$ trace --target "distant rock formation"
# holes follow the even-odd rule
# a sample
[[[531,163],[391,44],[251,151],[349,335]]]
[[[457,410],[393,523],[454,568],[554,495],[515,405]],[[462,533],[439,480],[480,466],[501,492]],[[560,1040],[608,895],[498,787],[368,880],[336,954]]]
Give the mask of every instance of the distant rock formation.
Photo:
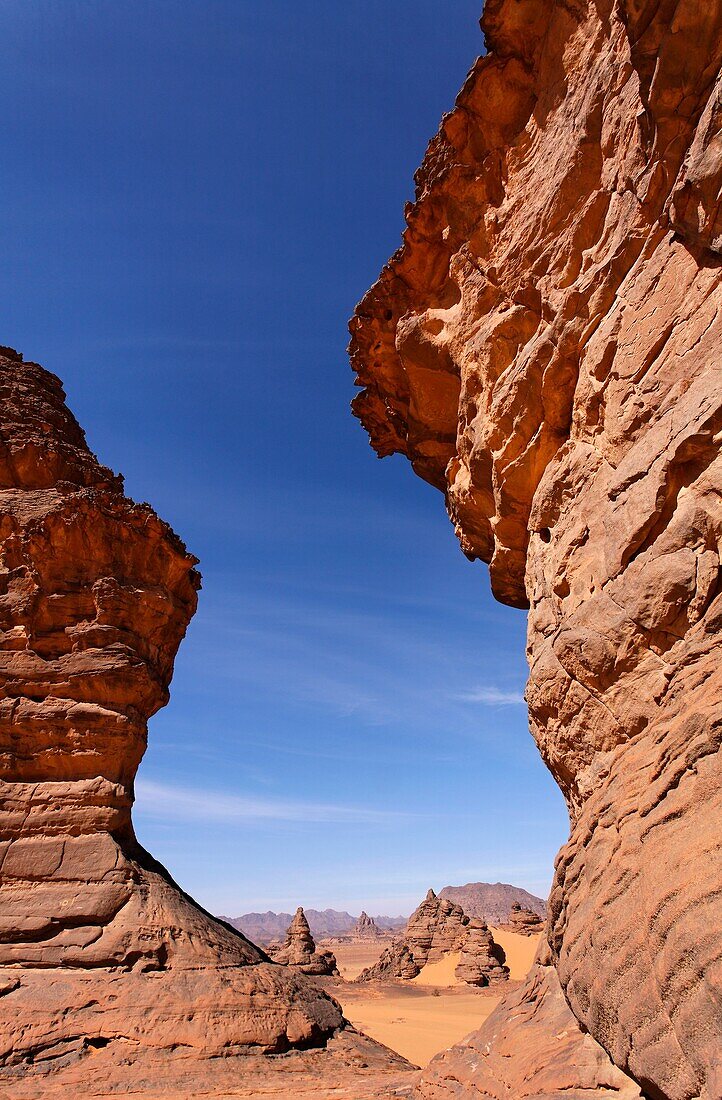
[[[675,1100],[722,1097],[722,565],[722,202],[722,0],[486,0],[482,21],[486,47],[426,152],[401,246],[359,305],[352,323],[351,354],[361,392],[353,403],[378,455],[404,454],[418,474],[441,490],[465,555],[488,562],[492,591],[503,603],[528,610],[527,643],[530,671],[526,690],[532,734],[568,805],[571,832],[556,864],[548,917],[551,975],[529,977],[527,996],[535,1014],[536,1055],[516,998],[506,1027],[489,1020],[460,1080],[452,1075],[452,1055],[425,1073],[424,1096],[599,1095],[612,1062],[618,1068],[616,1090]],[[539,992],[559,983],[564,993],[549,1021],[568,1037],[562,1046],[540,1030]],[[591,1041],[599,1045],[593,1073],[581,1073]],[[531,1058],[551,1058],[538,1075]],[[511,1058],[496,1056],[502,1035]]]
[[[272,950],[271,956],[276,963],[295,968],[307,975],[338,975],[336,958],[331,951],[318,952],[302,907],[298,908],[287,930],[284,943],[278,948]]]
[[[529,909],[524,908],[517,903],[513,903],[507,924],[509,930],[519,934],[530,936],[541,933],[544,929],[544,922],[536,913]]]
[[[362,983],[371,981],[410,980],[417,976],[423,968],[415,959],[407,943],[403,940],[397,940],[384,950],[376,963],[362,971],[354,981]]]
[[[460,886],[446,886],[439,892],[439,896],[448,898],[461,906],[466,914],[471,917],[479,917],[491,925],[503,925],[508,923],[512,905],[517,903],[542,918],[546,918],[546,904],[544,900],[519,887],[504,883],[492,883],[476,882]]]
[[[362,911],[352,931],[352,935],[356,938],[361,939],[376,939],[381,938],[383,934],[373,918],[368,916],[365,911]]]
[[[500,945],[495,942],[493,936],[485,922],[478,918],[470,918],[462,943],[460,958],[455,970],[455,975],[457,979],[471,985],[482,986],[494,985],[509,978],[509,968],[505,965],[506,957]]]
[[[148,717],[165,705],[176,651],[195,609],[200,578],[183,543],[149,507],[124,497],[121,479],[99,464],[65,402],[61,383],[55,376],[6,348],[0,350],[0,926],[0,1094],[18,1096],[87,1096],[147,1089],[179,1072],[183,1080],[211,1077],[210,1067],[242,1055],[335,1045],[334,1035],[345,1026],[340,1006],[299,973],[274,965],[238,932],[211,917],[176,886],[167,872],[137,843],[131,818],[134,777],[146,746]],[[369,1050],[367,1041],[349,1035],[341,1047]],[[173,1052],[183,1049],[182,1071]]]
[[[255,943],[266,945],[284,938],[286,929],[293,918],[291,913],[284,912],[278,913],[269,911],[265,913],[250,912],[239,917],[218,917],[236,928]],[[311,932],[317,942],[327,938],[342,937],[354,934],[357,919],[347,912],[330,909],[319,911],[312,908],[304,908]],[[405,927],[407,918],[400,917],[376,916],[372,918],[381,932]]]
[[[486,985],[507,979],[510,971],[504,966],[505,958],[504,953],[483,921],[470,919],[458,905],[448,899],[439,897],[431,889],[409,919],[404,935],[383,952],[377,963],[365,969],[357,978],[356,982],[415,978],[426,964],[439,961],[449,954],[460,952],[460,959],[455,973],[459,980],[476,985]]]

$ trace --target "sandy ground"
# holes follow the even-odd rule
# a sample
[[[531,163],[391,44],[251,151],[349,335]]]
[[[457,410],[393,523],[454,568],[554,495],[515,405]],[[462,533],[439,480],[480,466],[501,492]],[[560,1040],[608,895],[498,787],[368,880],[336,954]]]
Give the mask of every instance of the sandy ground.
[[[382,982],[351,984],[363,968],[375,962],[389,941],[377,943],[334,943],[332,947],[336,955],[341,976],[346,980],[323,984],[343,1005],[345,1016],[360,1030],[404,1056],[416,1065],[425,1066],[436,1053],[449,1047],[480,1026],[493,1010],[510,987],[510,982],[489,990],[482,990],[457,982],[454,975],[458,954],[449,955],[439,962],[427,964],[416,978],[409,982]],[[537,951],[539,936],[529,937],[493,929],[494,938],[505,949],[512,982],[524,979]]]
[[[334,940],[323,941],[318,945],[322,949],[331,950],[335,954],[340,974],[347,981],[353,981],[363,969],[376,963],[382,952],[393,941],[389,940],[354,942],[344,943]]]
[[[332,991],[343,1005],[345,1015],[358,1029],[404,1056],[415,1065],[425,1066],[436,1053],[449,1047],[480,1026],[500,1001],[502,994],[496,990],[490,992],[467,986],[440,988],[414,986],[413,982],[403,983],[399,982],[337,988]]]

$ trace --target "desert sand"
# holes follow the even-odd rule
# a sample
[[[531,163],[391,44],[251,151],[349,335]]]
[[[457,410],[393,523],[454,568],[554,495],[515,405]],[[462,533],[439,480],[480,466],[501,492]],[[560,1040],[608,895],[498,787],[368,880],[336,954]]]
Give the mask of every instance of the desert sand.
[[[345,1015],[355,1027],[403,1056],[416,1065],[424,1067],[439,1051],[448,1048],[484,1022],[502,998],[503,993],[497,987],[493,991],[481,990],[468,986],[442,987],[418,986],[415,981],[407,982],[371,983],[333,991],[343,1005]]]

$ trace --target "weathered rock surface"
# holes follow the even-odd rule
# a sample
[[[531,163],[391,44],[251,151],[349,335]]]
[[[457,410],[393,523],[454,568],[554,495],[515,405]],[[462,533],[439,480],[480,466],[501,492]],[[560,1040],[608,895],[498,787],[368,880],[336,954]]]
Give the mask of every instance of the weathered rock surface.
[[[485,922],[478,918],[471,918],[467,927],[466,934],[462,942],[459,961],[455,969],[455,978],[466,983],[482,987],[496,984],[509,978],[509,969],[505,966],[506,956],[500,945],[495,942],[493,936]]]
[[[438,897],[431,888],[425,898],[409,919],[404,935],[383,952],[377,963],[361,972],[356,981],[361,982],[396,979],[410,979],[416,977],[427,963],[437,962],[449,954],[460,952],[460,959],[455,972],[458,979],[475,985],[490,985],[509,977],[503,950],[495,941],[484,921],[469,918],[458,905],[446,898]]]
[[[448,898],[461,906],[468,917],[479,917],[491,925],[502,925],[508,923],[513,904],[517,903],[533,912],[542,918],[546,918],[546,904],[544,900],[519,887],[502,883],[491,884],[479,882],[456,887],[452,886],[443,887],[438,896]]]
[[[269,949],[274,962],[286,966],[295,968],[301,972],[310,975],[338,975],[336,957],[329,951],[318,952],[302,907],[298,907],[296,913],[287,929],[284,943],[277,948]]]
[[[195,1074],[208,1094],[208,1065],[243,1065],[234,1055],[323,1045],[345,1025],[339,1005],[301,975],[274,965],[238,932],[211,917],[185,895],[135,839],[131,818],[134,776],[145,748],[147,718],[166,703],[175,653],[196,606],[199,577],[183,544],[147,505],[137,505],[123,495],[121,480],[99,464],[66,406],[60,380],[6,348],[0,355],[0,1054],[0,1093],[10,1096],[91,1095],[100,1080],[106,1092],[151,1090],[166,1060],[182,1061],[188,1080]],[[343,1044],[363,1061],[367,1040],[352,1034]]]
[[[403,245],[360,305],[352,325],[352,359],[363,391],[354,403],[379,455],[405,453],[418,474],[442,489],[464,552],[489,563],[493,592],[504,602],[528,609],[528,699],[533,736],[569,804],[572,834],[558,861],[548,920],[553,963],[569,1007],[567,1029],[577,1022],[650,1097],[684,1100],[722,1096],[722,893],[720,889],[722,697],[720,547],[722,540],[722,373],[718,362],[722,327],[722,105],[722,2],[711,0],[487,0],[483,21],[489,53],[477,62],[420,168]],[[583,1085],[566,1066],[561,1086],[548,1073],[540,1097]],[[520,1096],[524,1054],[511,1093]],[[503,1030],[512,1053],[514,1021]]]
[[[515,933],[529,936],[538,934],[544,930],[544,922],[536,913],[529,909],[524,908],[517,903],[513,903],[511,908],[507,927]]]

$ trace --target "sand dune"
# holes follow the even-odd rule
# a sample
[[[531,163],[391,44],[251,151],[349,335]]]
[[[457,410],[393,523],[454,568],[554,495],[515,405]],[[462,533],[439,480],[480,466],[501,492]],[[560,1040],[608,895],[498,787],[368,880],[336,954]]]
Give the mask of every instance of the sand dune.
[[[526,936],[492,927],[491,930],[495,940],[504,949],[506,956],[506,964],[510,970],[510,978],[514,980],[521,980],[526,976],[534,960],[541,937],[541,933],[531,936]]]

